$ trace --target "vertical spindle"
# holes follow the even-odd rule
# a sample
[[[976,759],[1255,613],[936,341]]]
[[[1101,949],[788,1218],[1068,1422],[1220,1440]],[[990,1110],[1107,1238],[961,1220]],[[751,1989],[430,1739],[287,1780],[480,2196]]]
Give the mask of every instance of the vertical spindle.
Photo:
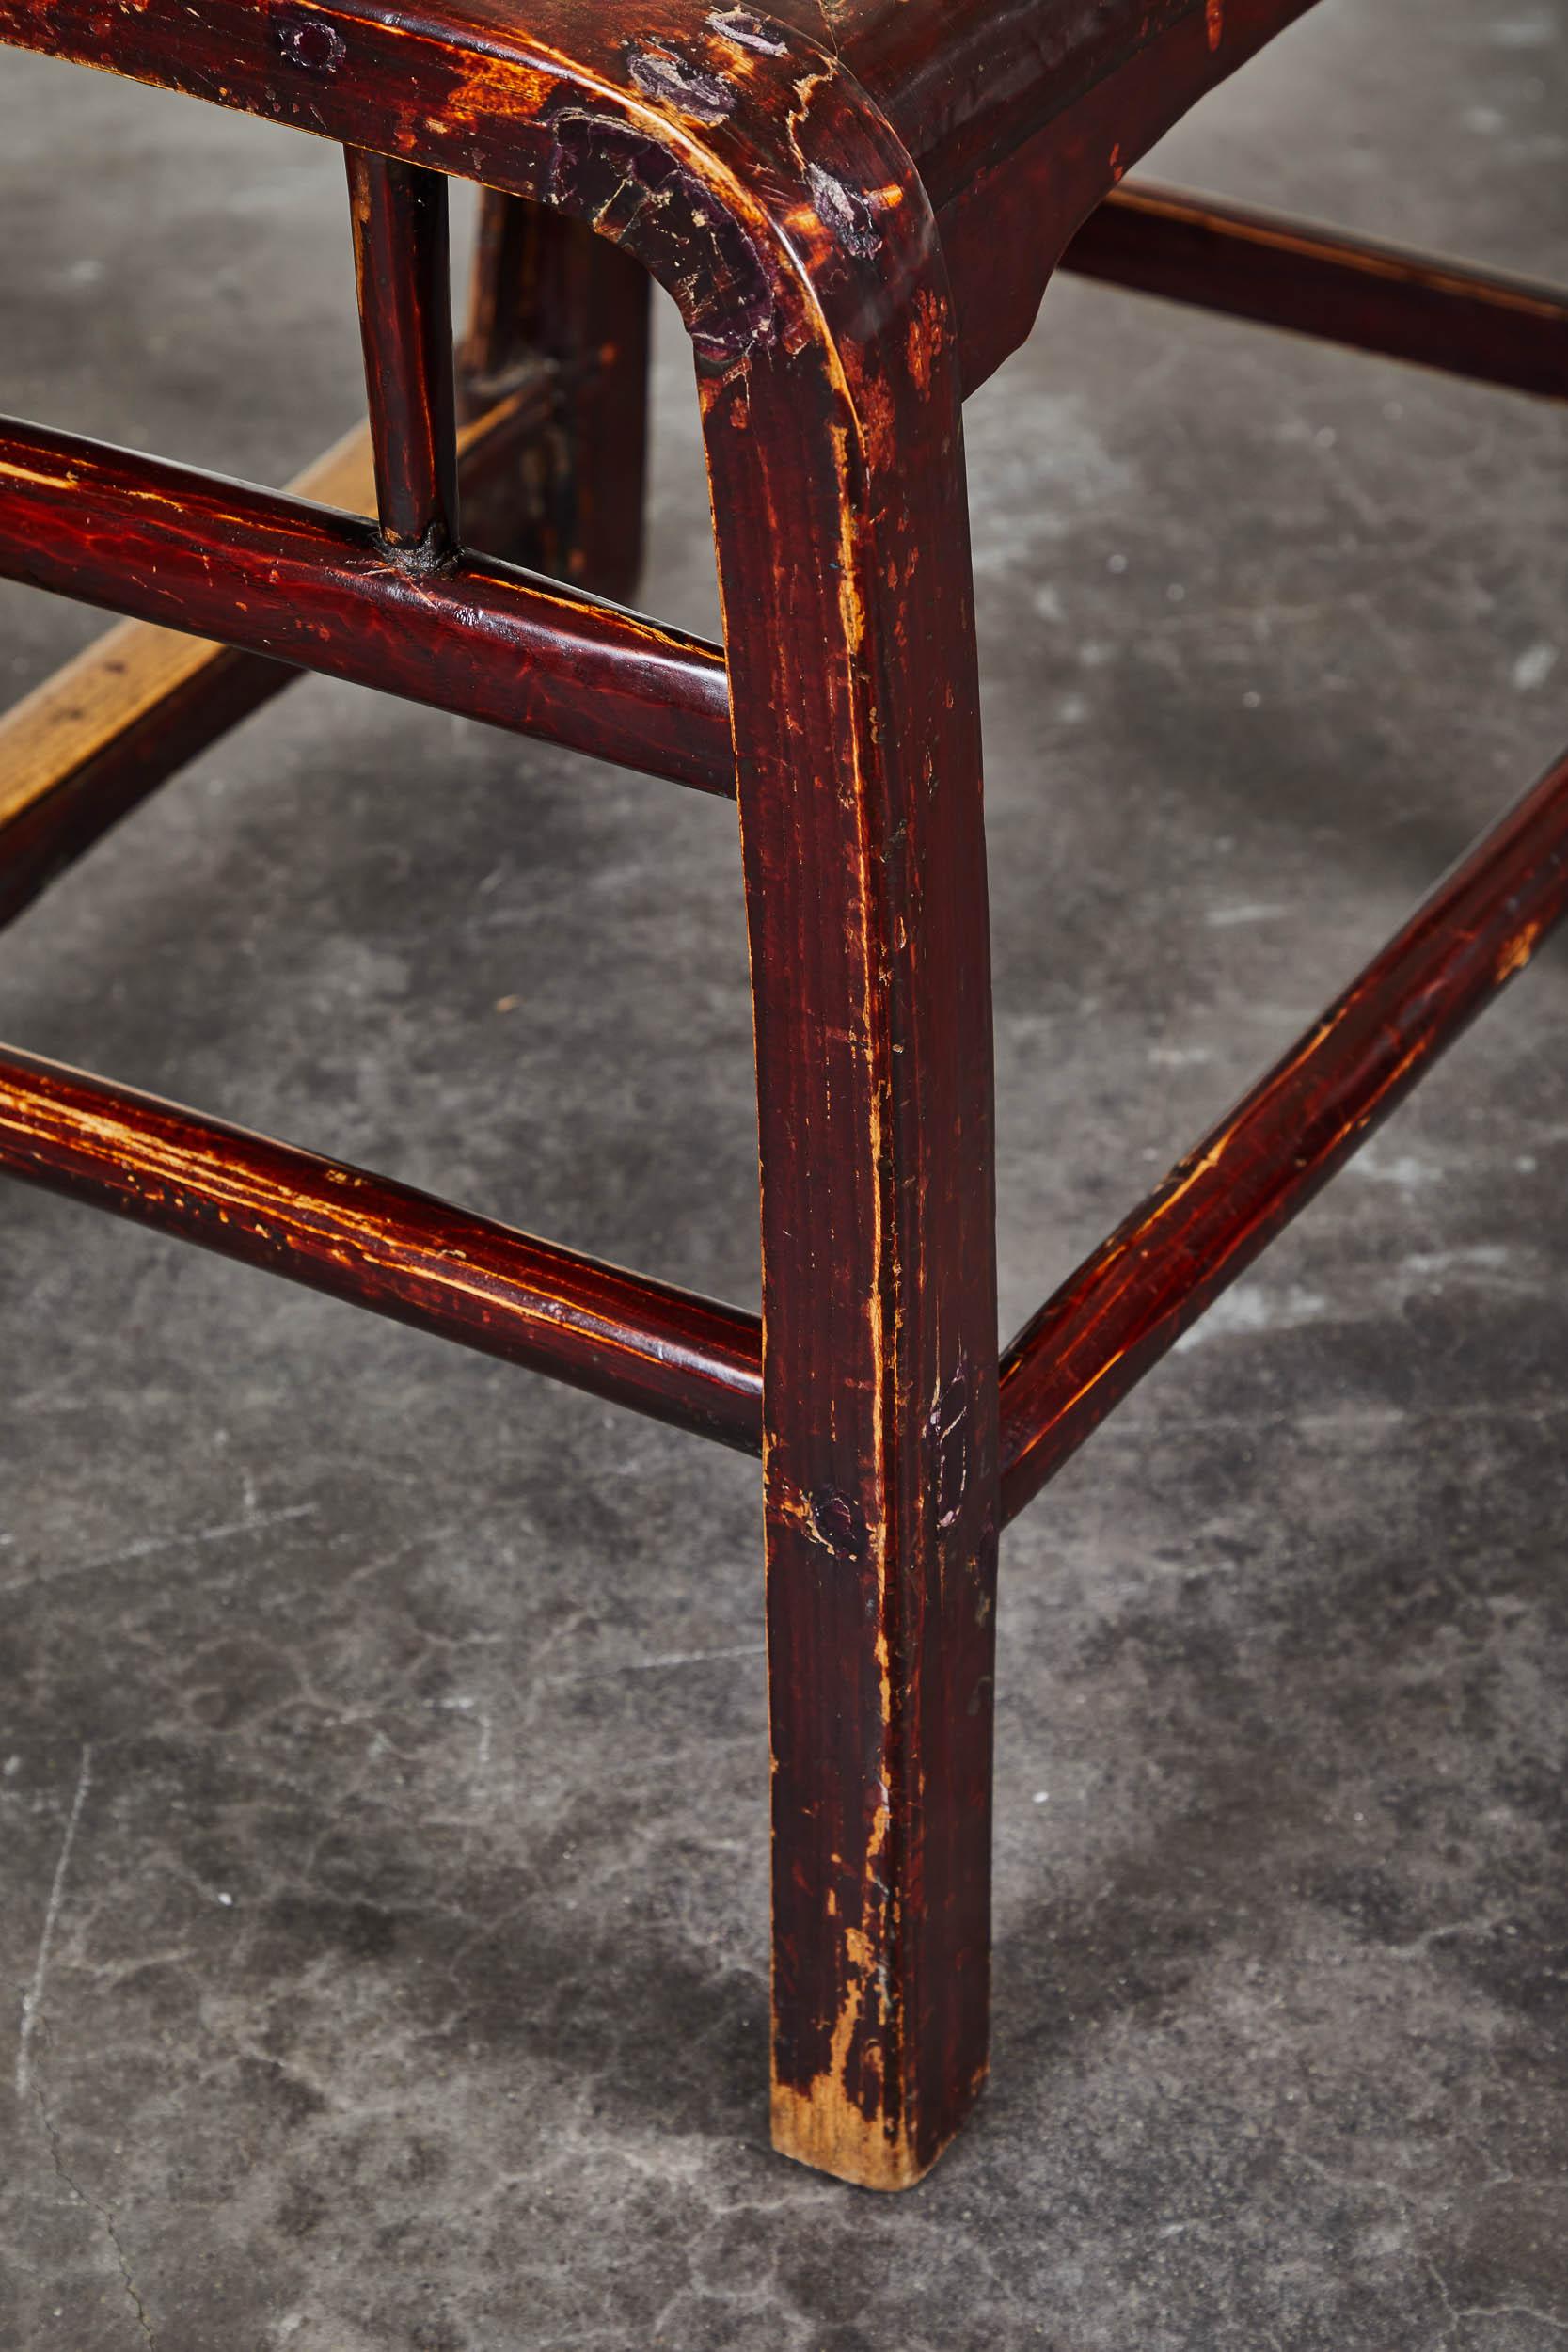
[[[362,339],[380,525],[388,545],[438,559],[457,547],[459,519],[446,181],[436,171],[350,147],[346,151]]]

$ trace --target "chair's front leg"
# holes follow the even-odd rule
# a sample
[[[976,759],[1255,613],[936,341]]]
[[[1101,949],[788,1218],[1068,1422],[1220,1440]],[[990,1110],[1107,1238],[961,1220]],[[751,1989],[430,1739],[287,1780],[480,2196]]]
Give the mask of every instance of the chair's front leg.
[[[700,360],[734,702],[755,1010],[763,1199],[765,1454],[773,1820],[773,2132],[782,2151],[852,2181],[891,2189],[918,2179],[962,2122],[986,2072],[996,1484],[996,1359],[989,942],[969,543],[954,343],[942,263],[913,174],[904,191],[813,187],[822,230],[813,260],[823,331],[793,351],[781,341]]]

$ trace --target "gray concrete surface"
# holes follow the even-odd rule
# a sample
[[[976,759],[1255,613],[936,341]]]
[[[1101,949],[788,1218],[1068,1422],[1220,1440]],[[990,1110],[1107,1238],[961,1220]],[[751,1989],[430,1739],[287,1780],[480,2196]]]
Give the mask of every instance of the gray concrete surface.
[[[1568,2335],[1568,1899],[1565,1893],[1568,961],[1554,950],[1008,1536],[1001,1628],[995,2077],[970,2135],[918,2192],[879,2202],[775,2161],[764,2136],[765,1762],[756,1482],[752,1468],[578,1397],[14,1187],[0,1228],[4,1481],[0,1493],[0,1962],[9,2037],[0,2086],[0,2342],[19,2352],[512,2352],[665,2345],[686,2352],[1553,2352]],[[1068,284],[1033,343],[970,411],[996,888],[1004,1320],[1009,1327],[1350,974],[1449,858],[1568,735],[1562,414]],[[573,1243],[746,1301],[756,1286],[748,1008],[733,819],[724,806],[313,682],[200,761],[23,921],[0,947],[0,1034],[427,1184]],[[44,63],[1,61],[3,405],[277,481],[353,418],[356,360],[338,159],[303,140]],[[1568,14],[1558,0],[1334,0],[1182,129],[1162,170],[1541,274],[1568,275]],[[685,358],[664,336],[651,606],[709,622],[711,562]],[[91,614],[8,591],[0,661],[19,691],[100,626]]]

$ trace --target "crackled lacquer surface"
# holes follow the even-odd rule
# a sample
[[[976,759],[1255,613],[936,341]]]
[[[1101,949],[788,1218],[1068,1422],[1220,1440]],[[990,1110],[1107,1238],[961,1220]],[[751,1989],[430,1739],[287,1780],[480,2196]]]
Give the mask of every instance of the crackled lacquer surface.
[[[81,2352],[681,2347],[683,2352],[1548,2351],[1568,2328],[1564,1834],[1568,967],[1556,948],[1005,1539],[1001,1610],[995,2074],[966,2135],[921,2189],[875,2201],[784,2165],[767,2150],[766,1724],[754,1466],[40,1195],[4,1195],[0,1301],[8,1371],[0,1491],[0,1954],[9,2018],[0,2092],[0,2341]],[[1564,736],[1564,426],[1554,413],[1066,286],[1029,355],[970,407],[997,970],[1003,1318],[1010,1327],[1290,1038]],[[755,1303],[751,1032],[732,810],[314,683],[202,761],[0,943],[1,1032],[689,1284]],[[360,395],[341,167],[325,147],[8,57],[0,75],[8,212],[3,406],[276,483],[347,425]],[[1560,276],[1568,16],[1547,5],[1325,5],[1191,125],[1162,172]],[[649,608],[708,634],[716,626],[686,351],[665,341]],[[102,623],[8,592],[5,644],[19,691]],[[60,173],[85,139],[103,176]]]

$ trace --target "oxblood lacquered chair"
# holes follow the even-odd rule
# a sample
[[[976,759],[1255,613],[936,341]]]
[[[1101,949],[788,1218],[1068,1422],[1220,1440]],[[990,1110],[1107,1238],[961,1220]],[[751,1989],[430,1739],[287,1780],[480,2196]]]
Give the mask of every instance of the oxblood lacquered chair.
[[[28,425],[0,426],[0,571],[134,617],[6,723],[0,783],[0,899],[12,910],[197,748],[305,667],[353,679],[739,799],[755,1001],[765,1284],[763,1322],[517,1234],[385,1182],[9,1050],[0,1057],[0,1162],[12,1171],[763,1454],[773,1765],[773,2129],[780,2149],[851,2180],[890,2188],[916,2180],[958,2128],[986,2074],[993,1610],[997,1534],[1131,1385],[1320,1185],[1468,1018],[1525,961],[1568,898],[1568,761],[1515,807],[1316,1026],[997,1357],[993,1265],[990,992],[961,400],[1022,342],[1057,264],[1543,395],[1568,391],[1568,310],[1560,296],[1119,183],[1124,167],[1309,0],[778,0],[770,11],[645,0],[0,0],[0,38],[304,127],[347,147],[370,398],[370,436],[281,496]],[[673,292],[691,336],[705,427],[728,641],[722,651],[606,603],[638,570],[648,272]],[[454,388],[446,284],[445,177],[487,187],[473,317]]]

